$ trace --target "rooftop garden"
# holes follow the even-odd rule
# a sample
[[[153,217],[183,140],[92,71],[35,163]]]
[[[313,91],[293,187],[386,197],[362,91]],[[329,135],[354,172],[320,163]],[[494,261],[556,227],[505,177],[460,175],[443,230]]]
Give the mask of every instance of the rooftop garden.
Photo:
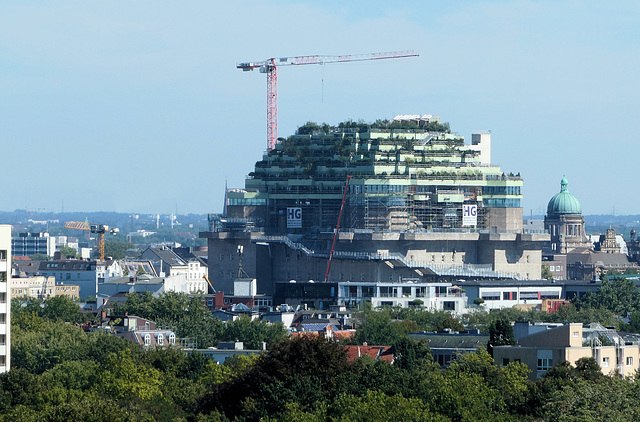
[[[400,121],[394,120],[379,119],[371,123],[361,120],[356,121],[352,120],[347,120],[336,125],[332,125],[325,123],[319,124],[315,122],[308,122],[298,128],[296,132],[297,135],[313,135],[330,134],[346,130],[351,130],[357,133],[368,132],[372,130],[395,130],[399,129],[416,130],[431,132],[451,133],[449,122],[442,123],[438,121],[426,121],[404,120]]]

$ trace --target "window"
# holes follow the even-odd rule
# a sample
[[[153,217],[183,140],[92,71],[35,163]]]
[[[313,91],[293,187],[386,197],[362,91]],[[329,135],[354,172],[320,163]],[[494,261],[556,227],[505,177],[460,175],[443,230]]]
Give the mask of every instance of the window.
[[[509,358],[503,358],[502,361],[502,366],[507,366],[509,363]]]
[[[605,368],[609,367],[609,357],[604,357],[602,361],[602,367]]]
[[[549,369],[552,365],[552,359],[548,358],[538,358],[537,370],[540,371],[548,371]]]
[[[456,302],[454,301],[444,301],[443,304],[443,310],[451,311],[455,311],[456,309]]]
[[[157,339],[157,345],[162,346],[164,346],[164,335],[162,334],[158,334]]]
[[[629,366],[633,366],[633,357],[627,357],[626,360],[626,365]]]
[[[171,333],[169,336],[169,344],[174,345],[175,343],[176,338],[174,333]]]
[[[145,346],[150,346],[151,344],[151,335],[149,334],[145,334],[144,339]]]
[[[372,286],[363,286],[362,289],[362,296],[365,297],[373,297],[374,295],[374,287]]]
[[[573,331],[573,334],[572,334],[574,338],[578,338],[579,336],[579,331]]]

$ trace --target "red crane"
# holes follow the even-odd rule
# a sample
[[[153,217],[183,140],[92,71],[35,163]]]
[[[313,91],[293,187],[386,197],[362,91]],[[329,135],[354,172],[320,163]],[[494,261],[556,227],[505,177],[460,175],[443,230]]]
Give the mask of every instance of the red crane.
[[[330,56],[326,55],[300,56],[295,57],[273,58],[258,62],[245,62],[237,64],[237,68],[246,71],[251,71],[257,68],[260,73],[267,73],[267,151],[274,149],[277,139],[277,67],[282,66],[289,66],[319,64],[374,60],[410,57],[419,56],[414,50],[390,52],[353,55]]]
[[[340,226],[341,218],[343,211],[344,206],[349,183],[350,179],[354,177],[351,175],[347,175],[347,178],[345,186],[342,200],[338,218],[331,249],[329,257],[328,262],[326,273],[324,278],[324,282],[327,282],[328,280],[332,259],[335,249],[335,245],[339,230]]]

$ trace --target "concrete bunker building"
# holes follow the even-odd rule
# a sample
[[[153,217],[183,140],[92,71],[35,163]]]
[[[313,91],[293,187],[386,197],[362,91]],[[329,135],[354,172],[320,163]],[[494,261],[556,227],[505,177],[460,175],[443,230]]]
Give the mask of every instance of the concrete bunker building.
[[[230,293],[238,273],[238,245],[243,246],[242,267],[251,276],[257,278],[258,292],[277,296],[277,285],[295,280],[309,284],[323,280],[348,174],[352,177],[349,183],[329,278],[333,282],[427,282],[490,278],[519,279],[540,279],[542,244],[550,240],[547,234],[525,232],[521,205],[523,181],[519,174],[506,174],[491,162],[491,132],[473,133],[471,144],[465,144],[464,138],[451,132],[448,124],[433,115],[402,115],[388,121],[379,120],[372,124],[345,122],[333,127],[308,123],[287,139],[281,139],[274,149],[265,153],[246,180],[244,189],[226,189],[224,214],[210,215],[210,230],[199,235],[208,239],[210,279],[217,290]]]

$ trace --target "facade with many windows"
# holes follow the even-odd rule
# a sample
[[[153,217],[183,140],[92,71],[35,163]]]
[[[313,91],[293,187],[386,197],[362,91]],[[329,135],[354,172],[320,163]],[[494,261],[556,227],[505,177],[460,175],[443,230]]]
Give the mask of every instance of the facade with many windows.
[[[241,263],[250,278],[257,278],[258,293],[273,295],[277,284],[290,281],[375,282],[379,283],[418,278],[418,282],[452,281],[457,278],[540,279],[542,243],[550,241],[548,234],[524,231],[521,204],[523,182],[519,174],[506,173],[491,162],[490,132],[474,133],[470,144],[443,124],[437,116],[422,116],[398,116],[392,121],[380,121],[370,124],[348,122],[332,127],[309,124],[299,128],[295,135],[281,140],[256,163],[242,189],[226,189],[224,214],[210,216],[209,230],[199,234],[208,241],[209,278],[216,290],[230,294]],[[327,273],[327,259],[332,256],[331,272]],[[334,233],[339,225],[339,232],[334,242]],[[237,252],[239,247],[244,251],[241,258]]]
[[[9,371],[11,358],[10,354],[11,346],[11,305],[11,225],[0,225],[0,374]]]

